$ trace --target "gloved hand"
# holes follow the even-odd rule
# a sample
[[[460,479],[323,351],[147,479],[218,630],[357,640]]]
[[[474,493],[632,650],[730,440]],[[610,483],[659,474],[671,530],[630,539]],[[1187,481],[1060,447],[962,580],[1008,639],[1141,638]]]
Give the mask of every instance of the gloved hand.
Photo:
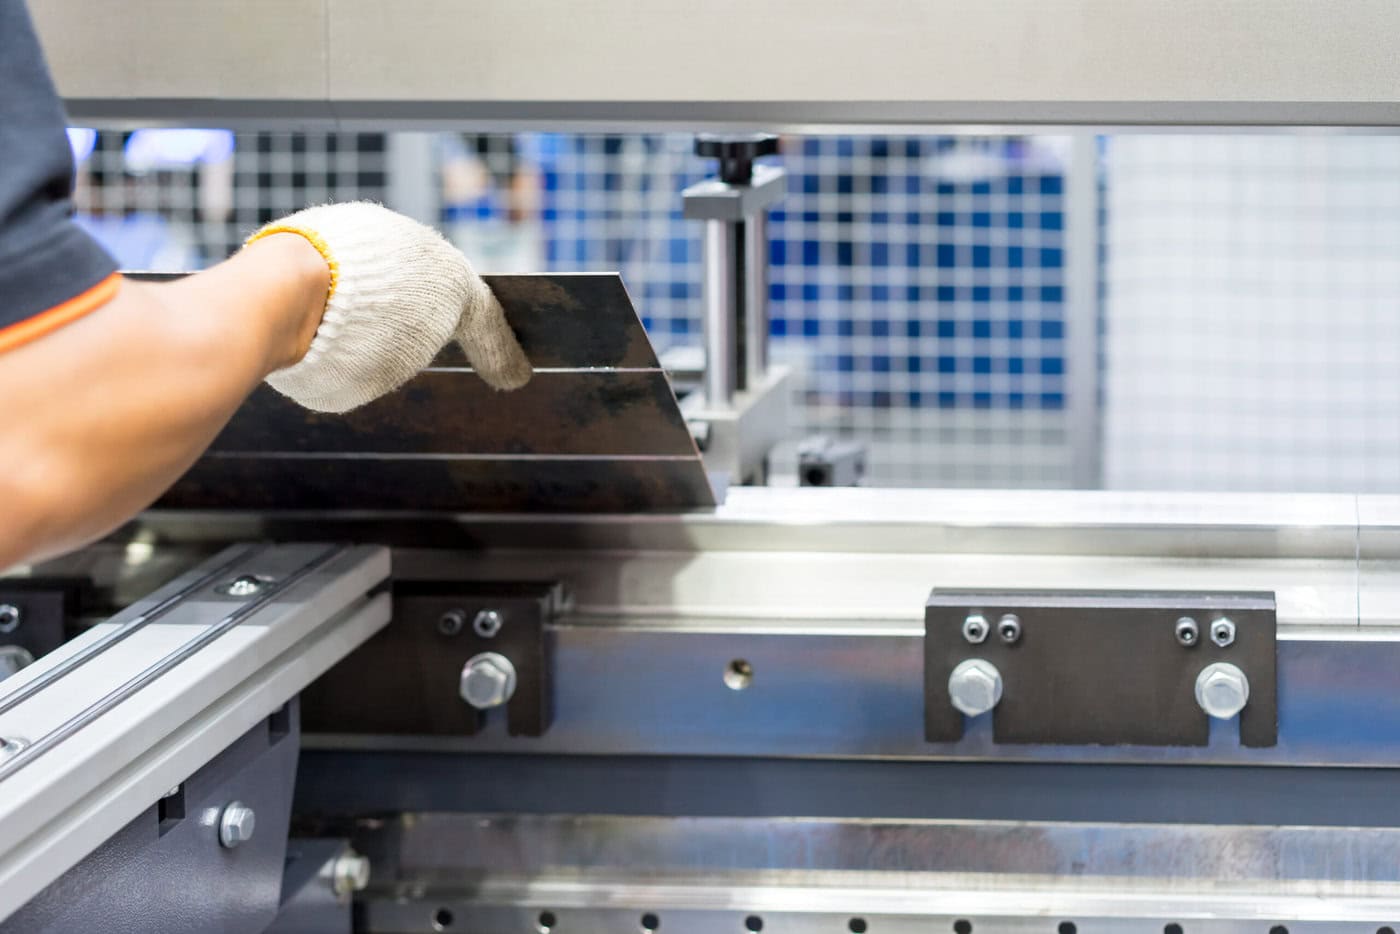
[[[330,291],[321,322],[304,359],[267,377],[268,384],[310,410],[345,413],[401,386],[431,362],[448,340],[456,337],[479,376],[496,389],[517,389],[529,380],[533,371],[509,326],[497,299],[459,251],[434,230],[375,203],[357,202],[307,208],[266,226],[249,238],[248,243],[275,233],[298,233],[324,256],[331,270]]]

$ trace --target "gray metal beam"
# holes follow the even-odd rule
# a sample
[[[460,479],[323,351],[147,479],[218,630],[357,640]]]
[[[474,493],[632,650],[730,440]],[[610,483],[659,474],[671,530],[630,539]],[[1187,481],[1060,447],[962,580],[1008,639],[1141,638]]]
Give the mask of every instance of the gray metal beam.
[[[171,0],[42,0],[33,7],[63,94],[76,120],[397,122],[402,127],[521,121],[539,125],[763,125],[771,129],[840,124],[1400,125],[1400,67],[1389,38],[1400,32],[1400,8],[1387,0],[1236,0],[1163,3],[1158,0],[1008,0],[996,3],[811,0],[718,0],[698,16],[689,5],[641,0],[594,0],[562,9],[552,0],[485,0],[465,8],[456,0],[212,0],[194,5]]]

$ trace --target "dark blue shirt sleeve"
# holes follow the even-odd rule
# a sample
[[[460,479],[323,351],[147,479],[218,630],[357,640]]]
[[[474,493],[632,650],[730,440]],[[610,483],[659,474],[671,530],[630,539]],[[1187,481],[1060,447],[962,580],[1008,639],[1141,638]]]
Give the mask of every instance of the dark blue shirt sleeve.
[[[0,0],[0,330],[35,316],[91,289],[117,269],[114,260],[71,220],[72,155],[66,133],[66,117],[49,74],[24,0]]]

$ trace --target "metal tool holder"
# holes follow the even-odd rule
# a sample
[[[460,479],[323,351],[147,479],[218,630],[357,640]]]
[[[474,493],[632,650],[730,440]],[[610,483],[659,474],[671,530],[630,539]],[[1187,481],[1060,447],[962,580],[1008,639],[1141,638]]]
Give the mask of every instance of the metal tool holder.
[[[707,469],[724,472],[734,483],[763,482],[769,449],[785,436],[788,386],[786,369],[769,367],[767,298],[768,280],[767,210],[786,193],[786,171],[780,167],[754,164],[756,159],[778,153],[778,138],[770,134],[755,133],[735,136],[703,134],[696,137],[695,154],[719,160],[719,176],[688,187],[683,193],[684,217],[704,222],[703,290],[705,363],[701,399],[687,401],[686,416],[702,440]]]
[[[492,711],[504,719],[508,735],[538,737],[545,733],[552,719],[552,689],[545,626],[553,624],[566,600],[561,586],[550,581],[447,581],[396,582],[392,623],[307,690],[303,702],[308,729],[327,734],[462,737],[477,734]],[[411,664],[385,664],[385,659],[412,660]]]
[[[1278,742],[1276,674],[1276,606],[1273,594],[1160,593],[1115,591],[984,591],[934,590],[925,608],[925,731],[929,742],[951,742],[963,738],[964,718],[991,718],[996,743],[1078,745],[1205,746],[1210,741],[1210,721],[1238,721],[1242,747],[1272,747]]]

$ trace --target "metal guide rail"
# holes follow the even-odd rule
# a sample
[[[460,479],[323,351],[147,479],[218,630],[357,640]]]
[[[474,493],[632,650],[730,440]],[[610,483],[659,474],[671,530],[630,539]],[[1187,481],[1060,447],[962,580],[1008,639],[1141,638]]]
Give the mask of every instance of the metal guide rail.
[[[491,586],[557,581],[570,594],[568,605],[541,620],[552,717],[544,730],[513,729],[502,715],[472,716],[456,693],[462,665],[491,642],[437,630],[439,608],[404,603],[382,642],[397,649],[366,654],[322,684],[342,682],[337,701],[308,698],[308,709],[334,709],[335,717],[308,718],[309,745],[321,748],[565,754],[763,756],[1398,767],[1400,759],[1400,545],[1394,499],[1370,497],[1170,496],[739,488],[713,515],[592,517],[463,515],[403,523],[362,516],[340,527],[406,544],[396,550],[397,582],[405,588],[469,581],[478,592],[462,604],[469,614],[492,607]],[[976,660],[991,665],[985,702],[948,688],[956,666]],[[1013,615],[1019,636],[1008,640],[996,627]],[[294,534],[297,521],[278,519],[267,527]],[[457,547],[412,547],[437,535],[449,545]],[[976,638],[963,627],[975,615],[983,618]],[[947,606],[927,606],[931,589]],[[415,684],[406,672],[431,673]]]
[[[1400,829],[1061,823],[584,816],[574,817],[413,812],[388,820],[365,821],[351,835],[380,871],[365,898],[362,929],[373,932],[434,932],[461,930],[616,932],[856,932],[1026,934],[1389,934],[1400,915]]]
[[[70,674],[105,651],[166,614],[202,588],[218,583],[220,593],[247,598],[230,612],[60,724],[34,739],[19,737],[5,739],[10,752],[0,764],[0,780],[4,780],[30,764],[171,670],[328,562],[340,550],[333,546],[324,548],[291,573],[279,578],[256,574],[242,574],[226,580],[227,571],[246,559],[266,556],[266,549],[242,549],[235,557],[164,600],[148,613],[143,613],[19,688],[12,696],[0,697],[0,715],[13,709]]]
[[[0,920],[288,700],[388,620],[388,597],[377,592],[389,575],[388,553],[377,546],[295,545],[235,545],[0,684]]]

